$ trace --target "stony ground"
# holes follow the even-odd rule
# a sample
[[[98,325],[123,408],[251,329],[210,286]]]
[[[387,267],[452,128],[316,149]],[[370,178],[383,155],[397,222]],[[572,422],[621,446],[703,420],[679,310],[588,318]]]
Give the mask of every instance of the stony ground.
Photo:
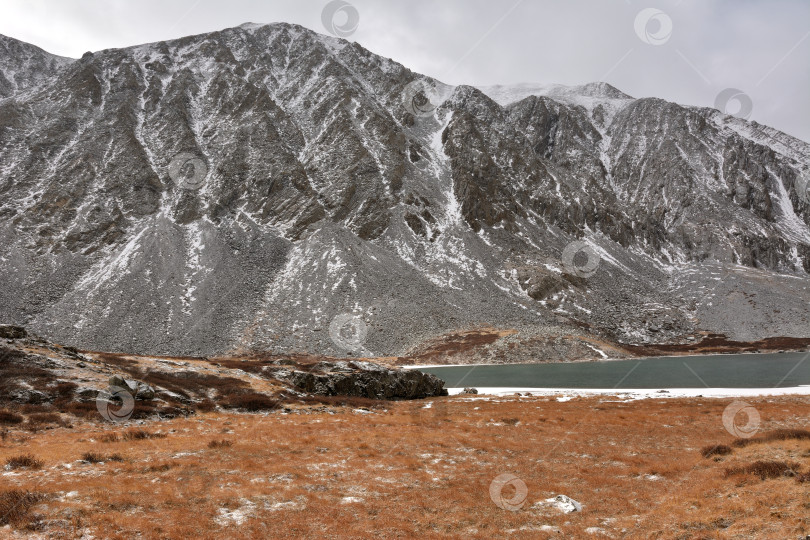
[[[802,538],[810,533],[810,483],[810,432],[809,397],[746,398],[762,420],[753,439],[735,439],[723,426],[723,412],[732,400],[680,399],[625,401],[613,397],[579,398],[457,396],[405,402],[383,402],[367,407],[304,406],[264,413],[212,412],[161,421],[140,421],[124,424],[102,423],[55,413],[63,424],[26,422],[0,426],[0,538],[369,538],[458,538]],[[582,504],[579,512],[565,513],[545,500],[563,494]],[[505,473],[517,477],[496,498],[490,497],[494,479]]]
[[[397,399],[415,399],[446,394],[443,381],[431,375],[412,370],[393,368],[358,359],[340,359],[302,355],[274,355],[267,353],[247,353],[243,355],[211,358],[197,357],[160,357],[84,351],[52,343],[26,332],[22,327],[0,324],[0,373],[0,409],[19,410],[29,415],[29,419],[50,418],[58,412],[81,418],[95,418],[104,407],[119,409],[116,413],[134,419],[159,418],[163,419],[189,415],[195,412],[229,409],[245,412],[270,411],[294,404],[361,404],[366,400]]]

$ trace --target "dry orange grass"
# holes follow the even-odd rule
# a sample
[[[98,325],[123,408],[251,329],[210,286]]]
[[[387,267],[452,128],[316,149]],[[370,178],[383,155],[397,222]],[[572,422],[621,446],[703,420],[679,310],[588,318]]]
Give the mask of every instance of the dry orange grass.
[[[0,471],[0,489],[26,501],[26,516],[0,529],[0,537],[35,533],[44,537],[149,538],[503,538],[798,538],[810,533],[810,488],[791,476],[763,479],[756,474],[725,474],[726,469],[741,470],[758,461],[795,463],[802,473],[810,471],[810,440],[775,438],[734,448],[730,454],[703,456],[702,449],[719,443],[732,447],[735,439],[724,430],[720,417],[730,400],[675,399],[622,402],[614,398],[584,398],[563,402],[540,397],[478,399],[455,397],[419,402],[399,402],[368,410],[323,407],[265,414],[211,413],[141,426],[147,436],[123,436],[135,432],[118,426],[81,423],[36,433],[13,428],[0,446],[0,463],[24,453],[44,462],[43,469]],[[762,415],[762,433],[778,429],[809,429],[808,397],[747,399]],[[501,473],[513,473],[526,484],[528,495],[525,506],[514,512],[498,508],[489,497],[490,482]],[[582,503],[584,511],[567,515],[535,503],[559,494],[567,495]],[[80,462],[87,452],[120,456],[122,461]]]

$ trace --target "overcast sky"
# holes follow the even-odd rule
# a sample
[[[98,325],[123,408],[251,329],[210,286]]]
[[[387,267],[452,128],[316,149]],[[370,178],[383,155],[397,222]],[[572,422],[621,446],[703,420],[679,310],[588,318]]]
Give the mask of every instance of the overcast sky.
[[[0,33],[32,43],[58,55],[80,57],[84,52],[170,39],[239,25],[244,22],[294,22],[323,33],[343,31],[358,16],[357,28],[347,36],[375,53],[392,58],[412,69],[451,84],[491,85],[525,82],[575,84],[603,80],[636,97],[655,96],[685,104],[714,106],[724,89],[736,89],[721,95],[737,95],[727,101],[727,113],[749,113],[748,118],[810,141],[810,2],[806,0],[677,0],[656,2],[629,0],[407,0],[343,0],[346,4],[336,12],[328,29],[321,20],[326,0],[0,0]]]

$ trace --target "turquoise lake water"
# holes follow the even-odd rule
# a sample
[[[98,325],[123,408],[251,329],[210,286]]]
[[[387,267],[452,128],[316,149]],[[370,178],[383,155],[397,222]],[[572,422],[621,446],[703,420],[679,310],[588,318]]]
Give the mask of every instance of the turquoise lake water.
[[[716,355],[679,357],[661,357],[627,360],[548,364],[524,364],[419,368],[424,372],[431,373],[444,380],[447,388],[460,387],[575,388],[580,389],[656,389],[679,388],[750,388],[793,387],[810,384],[810,352],[790,353]]]

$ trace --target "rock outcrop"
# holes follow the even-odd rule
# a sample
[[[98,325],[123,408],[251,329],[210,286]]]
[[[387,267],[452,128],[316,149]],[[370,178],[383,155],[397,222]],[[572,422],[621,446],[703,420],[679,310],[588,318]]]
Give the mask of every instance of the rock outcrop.
[[[329,396],[350,396],[377,399],[417,399],[443,395],[447,395],[443,381],[435,376],[414,370],[390,369],[366,362],[337,362],[331,363],[321,362],[314,369],[305,371],[297,370],[290,372],[286,377],[296,389],[316,395]]]
[[[14,325],[10,325],[2,324],[0,327],[0,338],[11,339],[19,339],[26,338],[28,334],[24,327]]]

